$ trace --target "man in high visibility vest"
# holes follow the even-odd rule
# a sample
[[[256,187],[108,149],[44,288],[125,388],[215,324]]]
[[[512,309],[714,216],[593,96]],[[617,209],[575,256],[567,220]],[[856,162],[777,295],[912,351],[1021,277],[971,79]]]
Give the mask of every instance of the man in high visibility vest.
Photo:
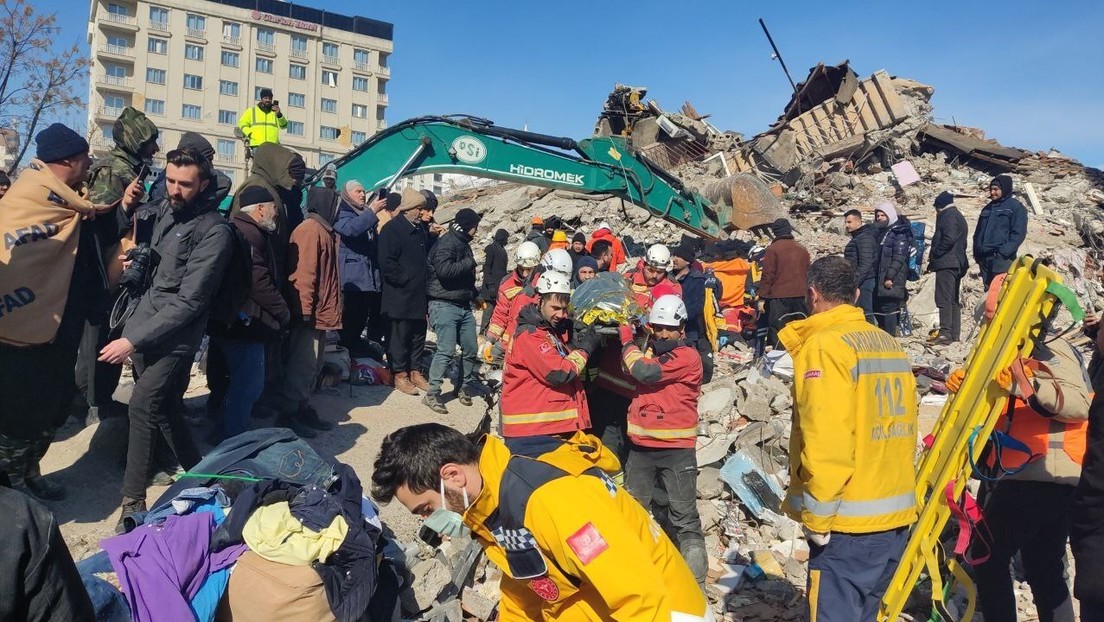
[[[859,293],[854,269],[848,260],[838,255],[819,259],[808,268],[806,301],[813,314],[806,319],[789,322],[777,336],[794,360],[794,409],[790,442],[790,483],[785,504],[786,513],[802,524],[810,547],[808,587],[809,621],[872,622],[907,544],[908,527],[916,520],[914,455],[917,438],[917,393],[909,359],[895,339],[866,321],[862,310],[854,305]]]
[[[271,89],[263,88],[260,92],[260,99],[258,104],[243,111],[238,122],[238,126],[243,136],[248,142],[248,146],[252,148],[264,143],[280,143],[279,131],[287,127],[288,121],[283,115],[278,102],[273,101],[273,93]]]

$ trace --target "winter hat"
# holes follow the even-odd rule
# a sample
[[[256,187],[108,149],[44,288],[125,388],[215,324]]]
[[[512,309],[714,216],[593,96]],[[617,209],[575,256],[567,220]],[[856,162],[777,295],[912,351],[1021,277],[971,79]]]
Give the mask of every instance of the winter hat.
[[[335,179],[335,181],[337,177],[336,170],[332,165],[327,165],[323,171],[321,178],[324,179],[328,178]]]
[[[792,225],[786,218],[779,218],[771,224],[771,230],[773,237],[777,238],[788,237],[792,236]]]
[[[509,233],[504,229],[498,229],[495,233],[493,239],[500,244],[504,244],[508,242],[509,238]]]
[[[480,215],[470,208],[461,208],[453,219],[461,229],[466,232],[478,226],[481,219]]]
[[[198,133],[192,132],[184,132],[181,136],[179,143],[178,141],[177,149],[193,148],[203,154],[207,159],[213,161],[215,153],[215,149],[207,139]]]
[[[572,238],[572,243],[579,242],[585,244],[586,242],[586,236],[581,232],[576,232]]]
[[[269,191],[263,187],[258,185],[246,186],[239,194],[238,197],[239,203],[242,207],[246,207],[263,203],[273,202],[274,199]]]
[[[89,143],[77,133],[61,123],[54,123],[37,134],[35,138],[37,149],[37,158],[43,162],[48,163],[57,162],[89,151]]]
[[[675,256],[680,258],[689,263],[693,262],[695,259],[695,249],[692,245],[683,243],[674,249],[672,253]]]
[[[426,207],[426,197],[419,192],[410,188],[406,188],[402,191],[401,198],[401,202],[399,206],[400,211],[405,212],[414,209]]]
[[[993,178],[989,186],[990,187],[997,187],[1001,189],[1002,193],[1002,198],[1007,198],[1012,196],[1013,183],[1012,179],[1009,175],[1003,174]]]
[[[266,87],[261,89],[259,95],[259,99],[262,99],[266,97],[273,98],[273,93],[272,89]]]
[[[419,191],[425,199],[425,209],[432,211],[436,210],[438,206],[438,198],[433,192],[427,189],[423,189]]]
[[[888,218],[888,225],[891,226],[898,220],[898,214],[894,205],[890,203],[887,202],[880,204],[875,208],[875,212],[881,211],[881,212],[885,213]]]
[[[578,281],[578,273],[581,268],[585,267],[589,267],[597,273],[599,269],[598,263],[595,258],[588,256],[582,256],[578,258],[574,271],[574,278]]]
[[[937,209],[942,209],[954,203],[954,197],[952,193],[948,191],[944,191],[935,198],[934,207]]]
[[[533,225],[543,225],[544,223],[543,219],[542,217],[538,215],[539,216],[534,216],[531,221],[532,226]]]

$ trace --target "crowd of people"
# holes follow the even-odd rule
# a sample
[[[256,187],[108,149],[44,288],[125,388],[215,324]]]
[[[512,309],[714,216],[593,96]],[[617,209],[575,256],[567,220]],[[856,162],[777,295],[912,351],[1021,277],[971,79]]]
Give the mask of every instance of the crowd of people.
[[[924,270],[914,229],[891,203],[844,214],[851,239],[841,254],[812,259],[785,218],[772,223],[770,245],[685,238],[675,247],[655,243],[630,265],[625,244],[604,221],[588,236],[554,217],[538,218],[510,257],[508,231],[494,231],[479,267],[472,247],[480,237],[480,213],[463,206],[448,223],[435,222],[437,199],[430,191],[374,191],[330,168],[310,188],[303,158],[277,141],[282,115],[270,100],[241,118],[251,138],[252,173],[234,193],[212,165],[213,148],[201,135],[185,134],[155,179],[146,178],[159,130],[144,114],[128,107],[116,123],[111,157],[92,163],[87,141],[59,123],[37,134],[37,156],[12,184],[0,178],[0,221],[6,240],[0,255],[0,470],[6,486],[41,500],[59,500],[66,492],[38,466],[79,390],[87,404],[86,419],[129,418],[119,529],[146,509],[146,488],[165,471],[192,469],[203,459],[181,401],[206,335],[211,445],[239,435],[266,419],[307,439],[334,427],[311,406],[329,333],[351,354],[385,359],[396,390],[447,416],[446,379],[463,406],[488,390],[478,370],[485,364],[503,367],[498,434],[473,439],[441,423],[406,426],[385,438],[372,472],[372,494],[378,502],[397,500],[443,537],[470,533],[504,572],[501,610],[529,620],[572,610],[592,617],[711,618],[703,591],[710,562],[696,502],[698,398],[713,374],[715,352],[740,337],[792,356],[795,374],[789,486],[783,509],[802,525],[810,547],[808,605],[813,620],[872,620],[902,553],[916,513],[917,398],[911,363],[895,336],[907,328],[908,283]],[[1101,364],[1094,358],[1089,378],[1069,342],[1043,334],[1032,355],[996,379],[1010,395],[1004,429],[1030,448],[1022,464],[996,461],[1007,477],[984,487],[988,556],[975,570],[985,619],[1015,619],[1011,560],[1018,552],[1042,619],[1072,620],[1072,602],[1065,578],[1065,544],[1072,533],[1082,620],[1103,620],[1101,554],[1099,432],[1089,426],[1101,409],[1092,396]],[[927,270],[935,273],[940,344],[961,339],[961,283],[967,272],[967,223],[946,191],[938,196]],[[999,288],[1026,235],[1027,218],[1007,176],[999,176],[974,231],[972,249],[985,288]],[[571,293],[594,279],[617,280],[643,313],[642,321],[605,326],[572,316]],[[128,404],[112,399],[127,360],[136,381]],[[14,511],[46,520],[34,503],[0,496]],[[24,542],[52,542],[57,526],[46,525]],[[946,382],[956,392],[966,371],[957,370]],[[427,364],[425,350],[429,331],[437,345]],[[61,555],[56,573],[71,576]]]

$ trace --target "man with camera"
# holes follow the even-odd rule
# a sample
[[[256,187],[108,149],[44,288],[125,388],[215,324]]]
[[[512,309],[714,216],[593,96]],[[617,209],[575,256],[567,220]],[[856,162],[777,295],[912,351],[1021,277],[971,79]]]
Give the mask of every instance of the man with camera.
[[[283,115],[278,101],[273,101],[273,91],[268,88],[261,88],[260,93],[260,99],[258,104],[243,111],[237,123],[243,138],[247,140],[247,148],[254,148],[265,143],[272,143],[279,144],[279,130],[287,128],[288,120]]]
[[[127,463],[122,489],[122,519],[145,510],[146,487],[154,461],[156,435],[162,436],[185,470],[195,465],[201,458],[178,404],[187,386],[187,373],[205,330],[211,305],[232,254],[232,231],[211,204],[198,200],[214,177],[210,161],[199,151],[189,148],[168,152],[166,160],[166,196],[155,208],[158,214],[152,235],[149,284],[123,328],[122,336],[102,349],[99,361],[121,365],[128,357],[133,361],[135,384],[129,407],[130,429]],[[124,198],[124,208],[130,211],[132,196]]]

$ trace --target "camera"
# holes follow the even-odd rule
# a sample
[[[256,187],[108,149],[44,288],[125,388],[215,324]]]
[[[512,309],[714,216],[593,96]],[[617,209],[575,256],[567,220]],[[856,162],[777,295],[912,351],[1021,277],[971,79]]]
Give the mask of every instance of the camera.
[[[158,260],[158,256],[148,243],[142,243],[128,250],[125,255],[125,261],[130,262],[128,267],[122,272],[119,283],[124,288],[132,293],[141,293],[146,289],[153,269]]]

